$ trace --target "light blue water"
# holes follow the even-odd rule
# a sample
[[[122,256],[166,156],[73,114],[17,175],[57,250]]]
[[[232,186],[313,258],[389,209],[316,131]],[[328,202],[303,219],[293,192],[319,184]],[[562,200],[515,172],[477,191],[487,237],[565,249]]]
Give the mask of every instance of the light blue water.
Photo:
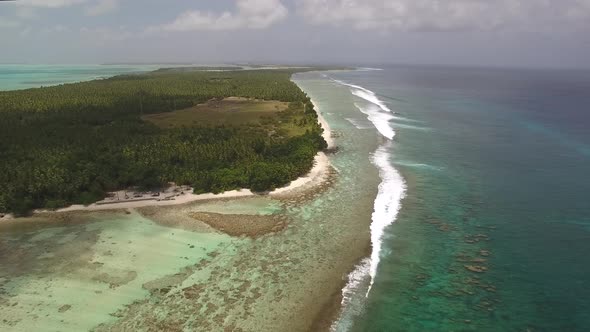
[[[8,90],[23,89],[77,82],[95,79],[112,77],[116,75],[150,71],[158,69],[162,67],[161,65],[27,65],[16,64],[12,65],[0,64],[0,90]]]

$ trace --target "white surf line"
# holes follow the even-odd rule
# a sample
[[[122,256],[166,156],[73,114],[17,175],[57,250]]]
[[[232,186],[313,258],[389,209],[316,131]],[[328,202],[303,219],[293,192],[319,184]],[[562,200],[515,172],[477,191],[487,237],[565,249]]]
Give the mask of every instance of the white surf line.
[[[347,83],[342,81],[329,78],[334,82],[351,88],[351,94],[368,102],[370,104],[366,105],[355,103],[355,105],[360,111],[367,115],[369,119],[375,126],[382,135],[391,140],[395,134],[393,128],[388,124],[392,123],[395,127],[422,130],[428,130],[428,128],[403,124],[396,122],[390,122],[393,120],[404,122],[416,122],[413,120],[397,116],[394,111],[393,111],[372,91],[360,86]]]
[[[352,94],[364,100],[369,102],[369,104],[365,106],[358,103],[353,104],[363,113],[366,114],[368,119],[383,136],[391,140],[392,140],[395,135],[394,130],[389,125],[389,121],[397,118],[391,114],[395,113],[370,90],[357,85],[350,84],[343,81],[333,79],[328,77],[332,81],[350,88]]]
[[[379,173],[382,181],[379,185],[378,189],[378,193],[374,203],[374,211],[372,215],[371,232],[371,238],[372,248],[370,269],[369,273],[371,277],[370,284],[366,294],[367,297],[373,285],[377,272],[382,245],[382,241],[386,227],[395,222],[398,213],[401,207],[401,201],[404,197],[406,188],[405,183],[401,175],[392,165],[390,161],[391,153],[392,141],[388,141],[379,147],[373,155],[372,162],[379,169]]]
[[[401,128],[413,130],[430,131],[431,129],[432,128],[417,126],[411,125],[393,122],[392,125],[397,128]]]
[[[393,111],[379,98],[377,94],[370,90],[360,86],[351,84],[343,81],[334,79],[326,75],[323,75],[332,81],[339,84],[347,86],[357,90],[351,90],[352,94],[369,102],[377,105],[385,112],[395,114],[394,119],[402,121],[413,122],[419,122],[421,121],[406,118],[399,116],[399,114]],[[394,100],[396,98],[384,96],[387,98]]]
[[[383,112],[379,110],[377,106],[373,104],[369,104],[365,106],[358,103],[354,103],[355,107],[363,113],[367,115],[367,118],[379,132],[380,134],[389,139],[392,140],[395,135],[395,131],[393,129],[389,124],[390,120],[394,119],[394,117],[388,113]]]
[[[373,91],[367,89],[357,85],[350,84],[340,80],[332,79],[335,82],[357,90],[352,90],[352,94],[358,97],[366,100],[371,103],[378,105],[383,111],[388,112],[393,114],[394,112],[390,109],[387,106],[384,102],[379,99]]]
[[[359,315],[363,307],[355,303],[360,299],[354,295],[363,287],[366,280],[367,272],[370,268],[370,258],[364,258],[355,268],[355,269],[347,275],[348,282],[342,290],[341,311],[337,319],[333,321],[330,327],[330,332],[336,332],[341,330],[348,331],[352,327],[353,321],[353,317]],[[347,312],[343,312],[343,308],[347,308]]]
[[[389,140],[381,145],[372,155],[372,163],[378,168],[381,181],[378,188],[378,193],[374,203],[374,210],[372,215],[371,232],[371,239],[372,249],[368,273],[370,277],[370,283],[365,296],[368,297],[376,277],[382,245],[382,240],[386,227],[392,224],[396,219],[406,188],[405,183],[401,175],[393,166],[390,161],[392,144],[395,132],[388,122],[394,117],[390,113],[394,113],[383,101],[378,98],[374,92],[363,87],[332,79],[336,83],[349,87],[352,94],[371,103],[365,107],[356,103],[355,106],[362,112],[366,114],[380,134]],[[355,268],[354,275],[349,275],[349,284],[358,279],[358,272]],[[348,288],[344,287],[343,294]],[[350,286],[356,287],[356,284]]]

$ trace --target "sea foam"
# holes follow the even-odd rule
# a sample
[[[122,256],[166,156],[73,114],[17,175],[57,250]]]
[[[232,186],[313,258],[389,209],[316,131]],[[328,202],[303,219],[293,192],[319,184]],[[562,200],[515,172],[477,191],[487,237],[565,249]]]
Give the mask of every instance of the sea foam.
[[[378,188],[378,193],[374,203],[374,211],[372,215],[371,232],[371,239],[372,249],[370,262],[364,272],[370,276],[370,282],[366,294],[368,296],[375,279],[379,262],[385,228],[394,222],[401,205],[401,201],[405,193],[405,183],[401,175],[393,166],[391,162],[392,140],[396,134],[389,122],[394,118],[392,110],[372,91],[362,87],[337,80],[332,80],[337,83],[349,87],[353,95],[364,100],[369,103],[355,103],[356,107],[366,115],[381,135],[388,139],[372,154],[372,163],[378,168],[381,182]],[[358,288],[358,268],[367,265],[361,263],[349,278],[349,283],[343,290],[343,298],[345,299],[350,296],[350,288]]]
[[[381,108],[384,112],[395,113],[390,109],[389,109],[385,103],[377,97],[377,95],[372,91],[357,85],[350,84],[343,81],[333,79],[333,81],[342,85],[350,87],[352,94],[369,102],[375,104]]]
[[[367,296],[370,291],[376,275],[379,262],[385,228],[394,222],[401,206],[401,201],[405,194],[405,183],[401,175],[392,165],[390,160],[391,156],[392,142],[388,141],[379,147],[373,155],[372,162],[379,170],[381,181],[379,185],[377,196],[374,203],[374,211],[372,215],[371,232],[371,238],[372,248],[370,270],[371,281],[367,292]]]
[[[337,320],[333,322],[330,328],[330,332],[345,331],[350,330],[354,321],[354,317],[360,315],[363,309],[364,295],[361,300],[358,294],[366,287],[367,275],[370,268],[370,258],[365,258],[357,265],[353,271],[348,274],[347,279],[347,283],[342,292],[341,308],[346,308],[346,311],[342,310]]]
[[[369,120],[381,135],[388,139],[371,155],[371,161],[378,168],[381,181],[378,188],[378,193],[374,203],[374,210],[372,214],[372,221],[370,225],[372,250],[370,257],[360,262],[348,276],[348,281],[342,292],[341,312],[339,317],[331,327],[331,331],[350,330],[354,316],[359,315],[363,304],[362,298],[368,297],[374,282],[379,264],[383,238],[386,227],[393,223],[401,206],[401,201],[405,194],[405,183],[401,175],[393,166],[391,162],[393,141],[395,134],[390,121],[395,118],[394,113],[375,93],[363,87],[336,80],[333,82],[349,87],[353,95],[365,101],[354,104],[362,113],[366,114]],[[364,297],[360,294],[365,289]]]
[[[397,161],[393,164],[406,167],[419,168],[427,169],[437,171],[442,171],[444,167],[440,167],[422,163],[418,163],[399,161]]]
[[[388,113],[382,112],[376,105],[372,104],[362,105],[356,102],[355,105],[362,113],[366,114],[368,119],[375,127],[379,132],[382,135],[390,140],[392,140],[395,135],[395,132],[389,124],[389,123],[394,117]]]

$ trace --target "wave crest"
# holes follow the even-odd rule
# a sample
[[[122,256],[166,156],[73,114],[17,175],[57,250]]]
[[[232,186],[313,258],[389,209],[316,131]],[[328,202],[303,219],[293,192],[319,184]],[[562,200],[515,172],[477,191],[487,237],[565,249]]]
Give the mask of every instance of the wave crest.
[[[368,119],[378,131],[382,135],[388,139],[391,140],[395,137],[395,132],[389,124],[389,123],[394,117],[387,113],[381,112],[375,105],[371,104],[365,105],[367,106],[356,103],[354,104],[362,113],[366,114]]]
[[[377,149],[373,155],[372,162],[379,170],[380,177],[382,181],[379,185],[377,197],[374,202],[374,211],[372,215],[371,232],[371,239],[372,247],[370,271],[371,280],[367,294],[369,293],[374,282],[380,258],[380,254],[382,246],[382,240],[386,227],[390,225],[394,222],[401,207],[401,201],[404,197],[406,188],[405,183],[401,175],[392,165],[390,161],[392,142],[388,141]]]
[[[390,113],[395,113],[381,100],[380,100],[374,92],[370,90],[360,86],[347,83],[343,81],[337,80],[332,80],[335,82],[342,85],[352,88],[351,92],[354,95],[376,105],[380,107],[382,111]]]
[[[385,229],[394,222],[401,207],[401,201],[405,194],[406,187],[402,176],[393,166],[391,161],[393,141],[395,133],[391,120],[396,119],[395,114],[374,92],[360,86],[332,79],[336,83],[349,87],[352,94],[368,103],[361,102],[354,104],[362,113],[366,114],[368,119],[382,136],[386,137],[387,141],[380,146],[371,156],[371,162],[377,167],[381,181],[375,201],[370,228],[372,249],[370,257],[361,261],[349,275],[347,284],[342,291],[342,307],[339,318],[331,325],[331,331],[350,330],[354,316],[359,315],[364,305],[364,300],[369,294],[374,283],[379,263]],[[366,289],[366,293],[362,297],[362,290]]]
[[[395,135],[395,131],[391,125],[390,121],[396,118],[393,111],[372,91],[360,86],[332,79],[337,83],[351,88],[352,94],[368,102],[368,104],[355,103],[356,107],[365,114],[380,134],[389,140],[381,145],[372,155],[372,163],[378,168],[381,181],[374,204],[374,211],[372,215],[371,232],[371,239],[372,249],[369,266],[366,272],[370,277],[370,283],[366,295],[367,297],[375,280],[382,246],[382,240],[386,227],[394,222],[401,205],[401,201],[405,194],[405,183],[400,173],[392,166],[391,159],[392,141]],[[349,275],[349,279],[353,280],[357,278]],[[360,271],[354,270],[356,274]]]
[[[355,103],[354,105],[363,113],[367,115],[367,117],[373,124],[380,134],[390,140],[394,139],[395,132],[389,124],[391,120],[398,118],[393,115],[394,113],[374,92],[358,85],[350,84],[343,81],[332,79],[334,82],[351,88],[351,93],[355,96],[369,103],[362,103]]]

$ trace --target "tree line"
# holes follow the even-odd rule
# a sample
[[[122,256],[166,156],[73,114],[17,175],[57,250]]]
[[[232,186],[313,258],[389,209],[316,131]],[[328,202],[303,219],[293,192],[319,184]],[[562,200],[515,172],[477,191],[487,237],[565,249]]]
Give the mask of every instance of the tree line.
[[[293,70],[242,71],[225,72],[170,72],[162,71],[139,75],[124,75],[106,79],[34,89],[0,92],[0,212],[11,212],[25,214],[35,208],[57,208],[73,204],[89,204],[105,197],[107,192],[136,186],[146,189],[159,188],[170,182],[194,187],[195,192],[219,192],[240,188],[249,188],[256,191],[266,191],[283,185],[304,174],[311,168],[315,154],[326,147],[311,100],[290,80]],[[167,112],[192,106],[213,99],[231,96],[282,101],[306,105],[298,114],[299,125],[305,128],[305,134],[294,137],[271,135],[264,128],[247,124],[230,126],[190,126],[179,128],[163,129],[141,119],[142,114]]]

